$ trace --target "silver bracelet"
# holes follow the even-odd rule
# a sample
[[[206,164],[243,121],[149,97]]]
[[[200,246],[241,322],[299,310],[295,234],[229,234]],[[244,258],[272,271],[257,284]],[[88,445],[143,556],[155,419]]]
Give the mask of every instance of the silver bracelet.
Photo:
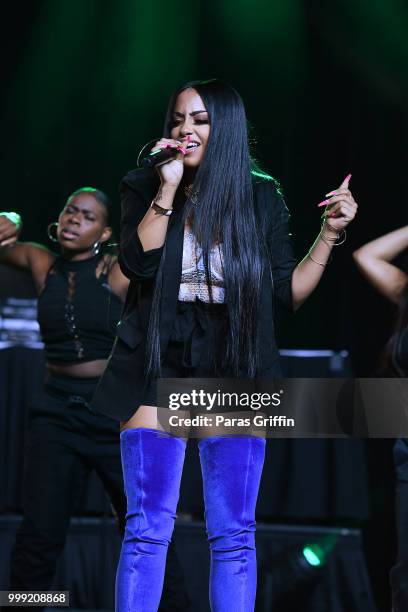
[[[310,253],[309,251],[308,256],[311,261],[320,266],[325,267],[327,266],[327,263],[323,263],[318,261],[314,259]]]
[[[341,245],[345,242],[347,237],[347,233],[345,229],[340,229],[342,230],[337,231],[337,229],[330,225],[330,223],[325,219],[322,224],[321,229],[320,235],[325,236],[326,240],[325,241],[327,245],[326,239],[328,241],[332,242],[332,246],[337,246]],[[336,238],[331,237],[324,235],[324,228],[325,226],[332,231],[336,233]]]

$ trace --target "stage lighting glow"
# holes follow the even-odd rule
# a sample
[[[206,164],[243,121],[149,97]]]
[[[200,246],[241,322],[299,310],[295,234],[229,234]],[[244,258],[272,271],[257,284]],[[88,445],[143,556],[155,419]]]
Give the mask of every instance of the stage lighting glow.
[[[315,545],[310,545],[312,546],[307,546],[303,548],[302,553],[304,557],[309,564],[314,567],[318,567],[324,564],[326,556],[324,552],[319,546]]]
[[[325,574],[328,559],[340,537],[341,531],[334,528],[331,533],[314,541],[306,541],[300,545],[290,546],[281,550],[267,561],[260,570],[259,583],[259,609],[269,610],[274,609],[277,605],[279,610],[285,610],[284,605],[292,606],[297,594],[310,585],[311,588],[321,580]],[[291,610],[296,608],[287,607]]]

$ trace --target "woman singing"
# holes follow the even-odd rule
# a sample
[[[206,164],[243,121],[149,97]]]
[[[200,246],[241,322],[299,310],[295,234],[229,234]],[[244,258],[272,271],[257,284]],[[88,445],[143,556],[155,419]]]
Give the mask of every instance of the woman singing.
[[[389,340],[387,348],[387,370],[395,376],[408,377],[408,275],[401,269],[392,263],[395,258],[408,249],[408,226],[405,226],[368,243],[354,252],[354,258],[359,268],[368,280],[380,293],[397,306],[397,321],[394,332]],[[398,559],[390,574],[394,612],[402,612],[408,609],[408,441],[405,437],[396,440],[394,447],[394,461],[397,479],[396,502],[397,511]]]
[[[120,458],[118,422],[104,416],[91,413],[88,407],[97,382],[105,367],[114,339],[129,281],[120,271],[116,256],[106,253],[103,248],[111,235],[109,224],[109,199],[103,192],[93,188],[83,188],[74,192],[68,199],[56,223],[49,225],[49,237],[60,246],[61,255],[57,256],[44,246],[32,243],[17,242],[21,221],[17,213],[0,213],[0,262],[31,271],[38,294],[38,315],[47,363],[44,393],[31,407],[28,451],[26,456],[23,495],[24,516],[16,537],[11,559],[10,589],[47,591],[51,585],[58,558],[63,548],[71,515],[77,502],[82,483],[91,470],[96,470],[109,496],[118,519],[120,531],[124,531],[126,507]],[[176,587],[174,577],[172,583],[164,592],[163,599],[168,595],[174,601],[179,596],[180,606],[166,609],[183,610],[187,604],[182,577]],[[175,576],[175,562],[169,559]]]
[[[173,531],[186,443],[184,438],[164,432],[155,392],[156,378],[214,377],[270,378],[280,374],[273,317],[275,299],[295,310],[317,286],[333,247],[356,212],[356,205],[348,188],[349,176],[327,201],[323,226],[307,257],[297,266],[292,250],[288,227],[289,214],[273,179],[253,169],[249,153],[246,117],[242,100],[233,88],[218,80],[190,83],[177,90],[170,99],[163,138],[158,141],[152,151],[172,147],[177,155],[155,170],[145,169],[130,172],[122,181],[122,219],[120,265],[123,272],[131,281],[115,348],[94,399],[96,409],[122,422],[121,441],[122,459],[128,502],[126,530],[117,577],[117,611],[156,612],[160,598],[167,547]],[[219,612],[252,612],[256,593],[255,508],[264,457],[265,439],[254,435],[218,436],[204,432],[199,444],[203,481],[207,531],[211,550],[210,609]]]

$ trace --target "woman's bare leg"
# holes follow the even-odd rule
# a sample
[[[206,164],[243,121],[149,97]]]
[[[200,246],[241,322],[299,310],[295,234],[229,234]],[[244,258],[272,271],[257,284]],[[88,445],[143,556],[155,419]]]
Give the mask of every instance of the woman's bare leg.
[[[141,405],[128,421],[121,422],[121,432],[127,429],[144,428],[157,430],[170,433],[185,440],[188,438],[190,429],[189,427],[179,426],[176,428],[169,428],[169,416],[173,413],[167,408],[156,407],[156,406]],[[189,412],[185,411],[177,411],[177,415],[180,417],[189,417]]]

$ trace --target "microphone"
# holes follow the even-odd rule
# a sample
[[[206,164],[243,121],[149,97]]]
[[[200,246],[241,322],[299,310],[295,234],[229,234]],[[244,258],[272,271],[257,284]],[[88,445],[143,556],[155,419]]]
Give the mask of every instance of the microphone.
[[[141,166],[147,168],[156,167],[161,165],[165,163],[178,154],[179,150],[177,148],[167,147],[166,148],[160,149],[150,153],[149,155],[142,159]]]

